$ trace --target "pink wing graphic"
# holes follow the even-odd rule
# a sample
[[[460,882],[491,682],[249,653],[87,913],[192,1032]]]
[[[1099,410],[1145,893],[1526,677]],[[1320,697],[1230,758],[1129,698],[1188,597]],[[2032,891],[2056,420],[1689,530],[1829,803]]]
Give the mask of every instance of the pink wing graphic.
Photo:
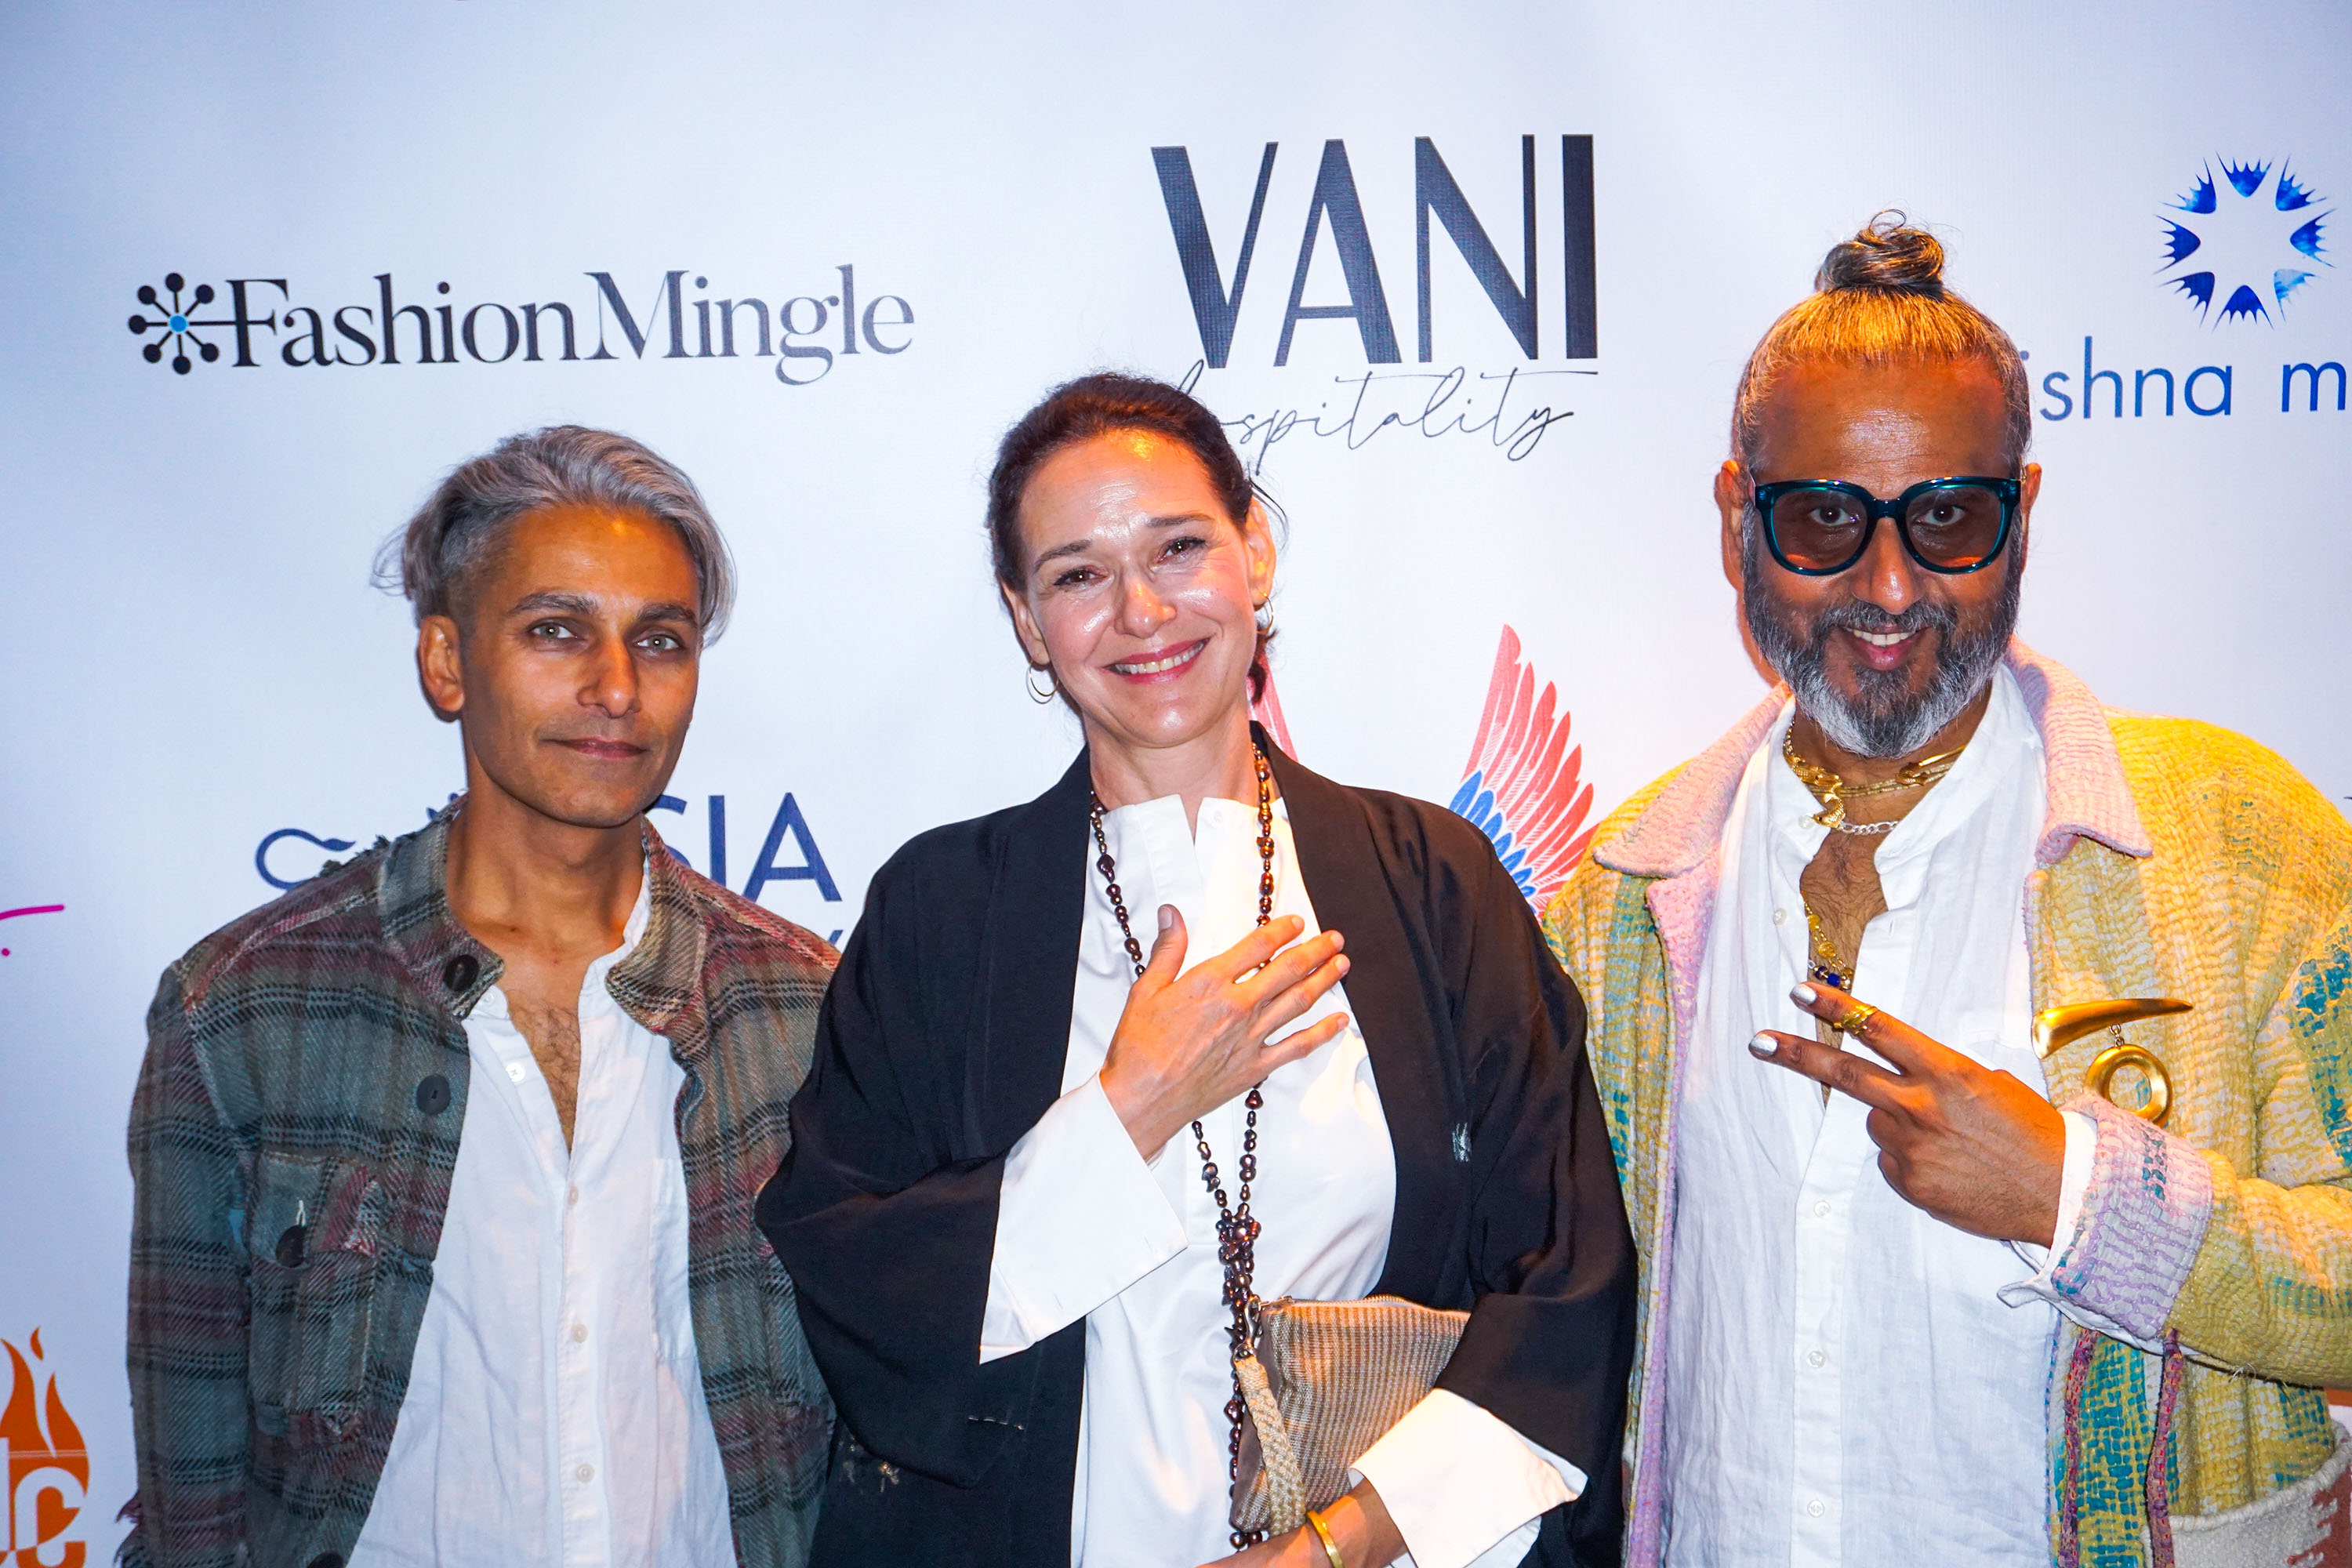
[[[1296,759],[1298,754],[1288,731],[1271,670],[1269,669],[1260,694],[1251,703],[1251,718],[1264,727],[1277,747],[1286,755]]]
[[[1593,836],[1584,825],[1591,810],[1593,789],[1580,781],[1581,749],[1569,750],[1570,713],[1556,711],[1557,688],[1546,682],[1538,695],[1536,674],[1524,659],[1515,629],[1504,626],[1484,712],[1463,782],[1450,807],[1486,834],[1519,888],[1538,913],[1548,907]]]

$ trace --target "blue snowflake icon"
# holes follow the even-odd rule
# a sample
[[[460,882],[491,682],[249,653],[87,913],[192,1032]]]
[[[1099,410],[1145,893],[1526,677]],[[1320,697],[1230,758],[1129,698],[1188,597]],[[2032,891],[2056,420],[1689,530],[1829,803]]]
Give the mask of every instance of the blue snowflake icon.
[[[2284,161],[2218,160],[2220,179],[2210,163],[2158,218],[2162,256],[2157,270],[2160,284],[2180,294],[2214,326],[2255,320],[2272,323],[2293,296],[2317,278],[2315,268],[2335,265],[2322,254],[2329,210],[2312,211],[2323,199]]]
[[[229,321],[197,321],[192,312],[212,302],[216,293],[210,284],[198,284],[184,304],[182,295],[186,281],[176,271],[164,276],[163,289],[172,298],[165,307],[153,285],[142,285],[136,293],[141,304],[164,313],[156,320],[136,312],[128,318],[129,331],[142,337],[153,331],[162,334],[142,346],[142,354],[149,363],[162,363],[167,345],[173,350],[172,367],[177,374],[186,375],[193,366],[186,349],[192,342],[204,362],[209,363],[219,358],[219,346],[197,337],[192,328],[234,325]]]

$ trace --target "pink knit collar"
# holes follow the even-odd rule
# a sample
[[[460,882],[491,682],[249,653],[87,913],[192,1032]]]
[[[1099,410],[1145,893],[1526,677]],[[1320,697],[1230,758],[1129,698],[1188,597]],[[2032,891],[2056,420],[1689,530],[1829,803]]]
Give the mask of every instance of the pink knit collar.
[[[2106,712],[2079,677],[2013,638],[2005,661],[2016,679],[2045,746],[2049,802],[2036,858],[2040,866],[2054,865],[2076,837],[2090,837],[2122,854],[2144,858],[2153,853],[2132,796]],[[1772,730],[1789,697],[1786,687],[1779,687],[1682,770],[1620,835],[1593,844],[1591,855],[1601,865],[1624,875],[1650,878],[1677,877],[1700,865],[1716,847],[1747,763]]]

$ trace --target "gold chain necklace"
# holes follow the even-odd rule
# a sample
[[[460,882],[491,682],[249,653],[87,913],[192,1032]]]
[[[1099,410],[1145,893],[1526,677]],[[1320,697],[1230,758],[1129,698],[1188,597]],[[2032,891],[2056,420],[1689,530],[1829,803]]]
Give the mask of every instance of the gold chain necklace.
[[[1796,752],[1792,725],[1783,734],[1782,754],[1786,763],[1822,807],[1811,820],[1835,832],[1854,836],[1880,836],[1891,831],[1899,818],[1867,824],[1850,823],[1844,815],[1847,799],[1927,789],[1948,775],[1964,748],[1916,760],[1901,767],[1894,777],[1877,784],[1849,786],[1836,772],[1807,761]],[[1851,993],[1856,967],[1839,952],[1808,899],[1802,902],[1809,932],[1807,974],[1811,981]],[[1829,1097],[1827,1085],[1822,1088],[1824,1104]],[[1832,1034],[1843,1032],[1831,1026]]]
[[[1823,808],[1811,820],[1833,831],[1857,836],[1883,835],[1894,827],[1897,819],[1868,824],[1856,824],[1846,821],[1845,802],[1862,797],[1929,788],[1948,773],[1961,753],[1962,748],[1920,759],[1903,765],[1893,778],[1874,784],[1848,785],[1837,773],[1802,758],[1794,748],[1793,723],[1783,735],[1782,754],[1787,764]]]

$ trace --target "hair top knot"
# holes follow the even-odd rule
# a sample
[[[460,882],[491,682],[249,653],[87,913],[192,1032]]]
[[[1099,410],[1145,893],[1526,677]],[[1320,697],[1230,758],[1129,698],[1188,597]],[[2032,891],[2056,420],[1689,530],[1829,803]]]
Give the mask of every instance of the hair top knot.
[[[1832,248],[1818,269],[1814,292],[1781,314],[1752,351],[1735,392],[1731,435],[1734,458],[1751,469],[1758,459],[1764,407],[1776,383],[1791,368],[1803,363],[1881,366],[1973,362],[1989,368],[2000,382],[2010,470],[2020,472],[2032,437],[2032,414],[2023,357],[2005,331],[1944,282],[1945,250],[1938,239],[1891,209],[1881,212],[1852,237]]]
[[[1833,247],[1824,258],[1814,280],[1818,292],[1866,289],[1943,297],[1944,247],[1927,230],[1911,226],[1902,211],[1882,211],[1851,238]]]

